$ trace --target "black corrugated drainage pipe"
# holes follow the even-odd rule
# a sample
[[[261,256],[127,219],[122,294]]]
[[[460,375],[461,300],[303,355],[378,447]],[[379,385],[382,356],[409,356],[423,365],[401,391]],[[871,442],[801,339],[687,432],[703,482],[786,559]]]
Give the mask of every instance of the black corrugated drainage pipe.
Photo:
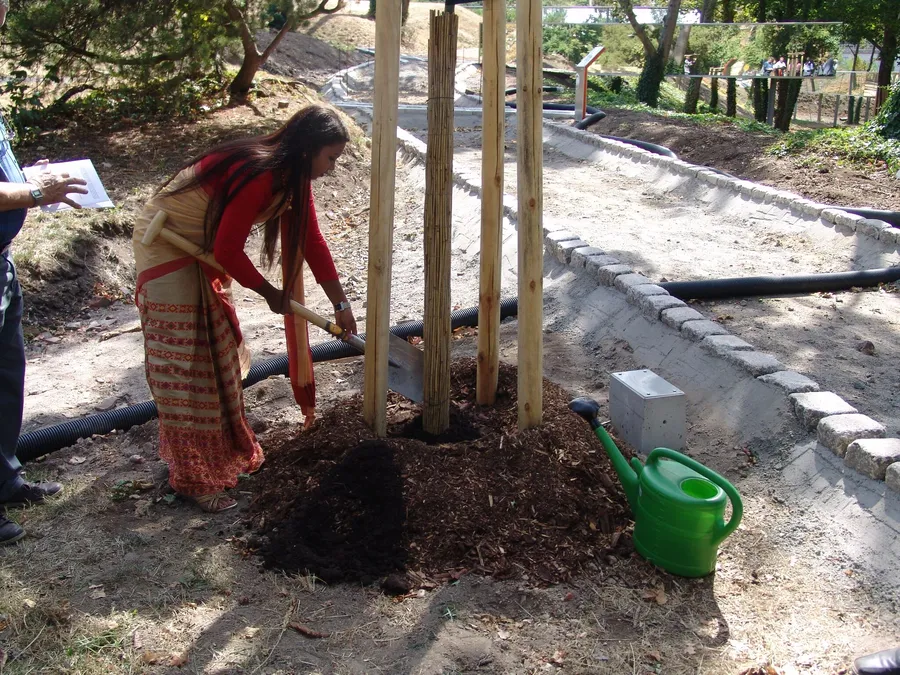
[[[541,88],[543,92],[559,92],[563,91],[564,87],[557,85],[545,85]],[[505,90],[505,95],[509,96],[517,93],[517,87],[510,87]]]
[[[599,122],[607,116],[605,112],[599,111],[589,115],[585,118],[575,123],[574,128],[581,130],[585,130],[597,122]]]
[[[570,111],[574,112],[574,104],[548,103],[542,103],[542,109],[552,111]],[[592,116],[597,115],[603,115],[596,120],[598,121],[607,115],[606,113],[587,105],[586,112]],[[517,104],[513,100],[505,104],[507,108],[517,109]]]
[[[16,457],[24,463],[64,447],[74,444],[77,440],[97,434],[107,434],[114,430],[126,430],[134,426],[143,424],[157,417],[157,409],[154,401],[147,401],[139,404],[96,414],[26,433],[20,436],[16,448]],[[283,354],[253,366],[243,382],[245,389],[273,375],[288,374],[288,357]],[[311,349],[314,362],[321,362],[360,355],[349,345],[339,339],[313,345]],[[467,326],[475,326],[478,322],[478,307],[457,310],[451,313],[451,329]],[[390,329],[393,334],[405,338],[423,335],[424,321],[411,321],[398,324]],[[501,301],[501,319],[517,315],[517,298],[509,298]]]
[[[677,282],[664,282],[657,284],[672,295],[682,300],[701,299],[719,299],[739,297],[797,294],[807,294],[817,292],[848,290],[853,287],[869,287],[900,280],[900,265],[887,268],[848,272],[791,276],[775,276],[719,279]]]

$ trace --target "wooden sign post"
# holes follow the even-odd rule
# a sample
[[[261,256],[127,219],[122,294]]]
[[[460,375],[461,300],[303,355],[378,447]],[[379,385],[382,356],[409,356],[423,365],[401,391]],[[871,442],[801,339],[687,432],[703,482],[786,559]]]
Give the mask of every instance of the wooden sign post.
[[[428,48],[429,94],[428,99],[428,131],[424,230],[425,276],[425,305],[424,338],[425,343],[423,429],[430,434],[441,434],[449,428],[450,376],[450,291],[453,177],[452,173],[453,153],[456,56],[458,18],[455,13],[432,11],[430,15],[430,38]]]
[[[504,0],[486,0],[483,9],[483,53],[482,76],[483,117],[482,146],[482,198],[477,372],[476,399],[480,405],[491,405],[495,402],[498,383],[502,236],[502,203],[504,188],[505,56],[505,43],[506,9]]]
[[[375,73],[373,111],[368,272],[366,330],[366,354],[364,370],[364,417],[377,436],[386,436],[386,402],[387,392],[394,204],[396,157],[401,16],[401,2],[380,2],[376,18]]]
[[[518,210],[518,428],[525,429],[540,425],[542,420],[542,331],[543,307],[542,156],[542,11],[541,0],[517,0],[517,127],[518,149],[517,164]]]

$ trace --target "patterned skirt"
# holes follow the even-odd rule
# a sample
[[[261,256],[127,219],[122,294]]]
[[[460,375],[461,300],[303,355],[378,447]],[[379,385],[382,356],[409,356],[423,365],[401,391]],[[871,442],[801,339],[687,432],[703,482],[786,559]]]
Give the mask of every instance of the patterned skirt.
[[[263,452],[247,422],[244,412],[241,379],[249,364],[249,355],[243,343],[230,291],[230,283],[207,273],[202,264],[182,259],[153,268],[139,278],[136,299],[145,340],[145,359],[147,379],[159,413],[159,452],[170,468],[170,484],[178,493],[191,497],[213,494],[237,484],[239,474],[255,472],[263,462]]]

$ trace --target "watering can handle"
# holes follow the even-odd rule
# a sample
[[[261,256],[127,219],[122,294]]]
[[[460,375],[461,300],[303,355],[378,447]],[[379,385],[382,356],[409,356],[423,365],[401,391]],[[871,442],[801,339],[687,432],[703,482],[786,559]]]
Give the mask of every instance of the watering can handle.
[[[730,499],[732,507],[732,515],[728,523],[724,525],[717,539],[719,543],[734,531],[740,523],[743,513],[743,505],[739,494],[732,484],[719,474],[679,452],[666,448],[655,448],[648,457],[647,466],[661,457],[667,458],[680,463],[697,472],[721,488]]]

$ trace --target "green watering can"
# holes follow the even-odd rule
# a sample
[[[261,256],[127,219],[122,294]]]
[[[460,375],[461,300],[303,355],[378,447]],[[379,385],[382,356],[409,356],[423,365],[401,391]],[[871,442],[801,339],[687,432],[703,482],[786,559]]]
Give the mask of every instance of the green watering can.
[[[569,403],[570,409],[586,419],[600,440],[618,475],[632,510],[635,524],[633,540],[636,550],[647,560],[671,573],[686,577],[702,577],[714,571],[719,544],[736,529],[742,519],[743,505],[737,490],[723,477],[689,457],[668,448],[656,448],[649,455],[644,466],[637,457],[628,463],[598,420],[599,404],[590,398],[577,398]],[[723,522],[728,498],[732,503],[732,514],[728,523]]]

